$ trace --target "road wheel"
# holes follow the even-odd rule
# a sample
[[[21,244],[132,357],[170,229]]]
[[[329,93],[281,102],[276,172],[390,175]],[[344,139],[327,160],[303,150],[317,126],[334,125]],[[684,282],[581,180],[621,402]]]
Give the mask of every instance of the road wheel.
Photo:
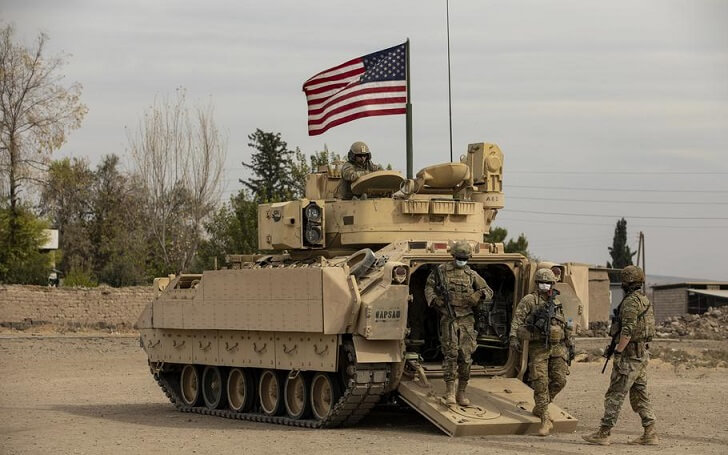
[[[251,371],[241,368],[234,368],[229,371],[227,382],[227,389],[228,403],[231,410],[238,412],[246,412],[250,410],[255,400],[254,390],[255,386]]]
[[[185,405],[190,406],[196,406],[200,403],[201,394],[200,392],[201,388],[199,370],[197,366],[188,364],[184,366],[180,375],[180,382],[181,398]]]
[[[279,415],[283,412],[284,406],[282,383],[280,376],[275,370],[264,370],[261,374],[259,381],[258,393],[261,410],[264,414],[271,416]]]
[[[205,366],[202,377],[202,392],[205,405],[210,409],[217,409],[221,407],[225,404],[226,400],[225,394],[226,390],[223,379],[223,371],[218,366]]]
[[[315,374],[311,382],[310,393],[310,398],[311,406],[314,417],[318,420],[323,420],[332,412],[341,395],[340,388],[333,375],[326,373],[320,372]]]
[[[307,418],[310,413],[309,388],[309,382],[303,372],[298,371],[289,373],[285,381],[284,389],[285,407],[288,415],[294,419],[300,419]]]

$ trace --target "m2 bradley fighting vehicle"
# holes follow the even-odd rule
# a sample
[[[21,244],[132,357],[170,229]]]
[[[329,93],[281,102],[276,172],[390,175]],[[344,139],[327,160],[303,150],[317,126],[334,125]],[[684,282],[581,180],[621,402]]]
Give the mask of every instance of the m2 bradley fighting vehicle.
[[[503,434],[536,432],[541,421],[532,414],[533,392],[522,380],[527,365],[520,353],[509,349],[508,338],[513,310],[520,299],[534,289],[533,277],[538,265],[520,254],[504,252],[503,244],[486,243],[483,238],[504,201],[502,190],[503,154],[495,144],[471,144],[460,162],[425,167],[411,180],[391,171],[374,171],[351,183],[354,200],[336,199],[341,178],[338,165],[329,165],[308,177],[304,199],[258,206],[259,248],[271,254],[228,256],[228,268],[154,280],[160,294],[145,309],[137,324],[153,376],[174,405],[181,411],[263,422],[317,428],[355,424],[382,400],[408,404],[449,435]],[[474,354],[469,390],[470,406],[448,405],[440,398],[444,389],[438,331],[439,314],[425,303],[424,288],[431,269],[452,259],[449,250],[458,239],[468,241],[474,250],[469,265],[485,278],[494,292],[493,301],[481,304],[477,313],[478,346]],[[567,316],[579,320],[578,300],[570,286],[568,269],[563,269],[559,283]],[[577,421],[551,403],[555,431],[575,431]]]

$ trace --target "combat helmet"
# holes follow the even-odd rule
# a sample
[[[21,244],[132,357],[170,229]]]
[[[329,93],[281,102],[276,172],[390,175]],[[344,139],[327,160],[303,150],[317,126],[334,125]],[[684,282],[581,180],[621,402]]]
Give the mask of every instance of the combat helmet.
[[[357,141],[352,144],[348,153],[348,159],[351,163],[355,160],[355,156],[360,155],[366,155],[366,160],[369,161],[371,157],[371,153],[367,144],[361,141]]]
[[[556,283],[557,281],[556,277],[552,270],[548,268],[542,268],[537,270],[535,274],[535,281],[537,282],[552,283]]]
[[[633,265],[630,265],[621,270],[621,279],[622,283],[628,284],[633,283],[644,283],[645,279],[644,273],[641,268]]]
[[[451,249],[451,255],[457,259],[464,260],[469,259],[472,255],[472,247],[468,242],[464,241],[457,241]]]

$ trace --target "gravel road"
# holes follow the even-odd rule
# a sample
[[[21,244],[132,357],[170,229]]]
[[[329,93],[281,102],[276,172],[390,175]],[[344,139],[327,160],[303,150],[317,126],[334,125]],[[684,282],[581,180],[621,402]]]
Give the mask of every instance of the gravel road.
[[[220,418],[179,413],[167,401],[149,374],[145,356],[134,337],[28,337],[10,335],[0,338],[0,454],[89,454],[184,453],[347,454],[442,454],[451,453],[608,454],[612,453],[711,454],[728,454],[728,420],[724,414],[728,403],[728,368],[683,369],[657,360],[650,363],[649,378],[662,444],[658,447],[638,447],[627,445],[625,441],[640,433],[639,419],[626,404],[609,447],[583,445],[580,434],[591,430],[597,425],[602,412],[602,398],[607,385],[607,375],[600,375],[601,363],[574,363],[568,385],[557,400],[558,404],[580,420],[577,432],[544,438],[533,436],[503,436],[448,438],[412,410],[377,409],[354,428],[316,431],[228,420]],[[705,341],[680,342],[681,348],[706,349]],[[728,349],[725,342],[715,342],[710,348]]]

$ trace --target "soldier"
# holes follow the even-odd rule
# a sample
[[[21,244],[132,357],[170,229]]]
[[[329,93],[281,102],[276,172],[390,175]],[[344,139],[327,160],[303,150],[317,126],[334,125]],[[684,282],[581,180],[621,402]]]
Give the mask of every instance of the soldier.
[[[616,423],[623,402],[628,392],[632,409],[640,415],[644,432],[642,436],[628,442],[632,444],[655,445],[659,443],[655,428],[655,416],[648,396],[646,372],[649,358],[648,345],[655,333],[654,312],[650,302],[641,291],[644,280],[644,273],[638,266],[626,266],[621,273],[622,286],[625,296],[615,312],[610,332],[614,341],[618,340],[614,353],[613,368],[610,380],[610,385],[605,395],[605,409],[600,428],[592,434],[584,435],[583,439],[593,444],[608,445],[611,429]]]
[[[438,265],[429,275],[425,289],[425,295],[428,305],[433,305],[441,312],[440,327],[440,340],[443,357],[443,368],[446,392],[443,397],[447,404],[459,404],[466,407],[471,403],[464,395],[469,380],[472,361],[471,356],[477,346],[477,333],[474,328],[473,307],[477,306],[483,297],[487,301],[492,299],[493,292],[484,279],[466,264],[473,252],[470,244],[464,241],[458,241],[452,248],[453,262]],[[455,393],[454,384],[457,369],[458,380],[457,395]]]
[[[367,145],[364,142],[358,141],[353,143],[348,153],[347,162],[342,165],[341,171],[342,181],[338,189],[338,196],[342,199],[352,199],[353,195],[351,191],[351,183],[360,177],[374,171],[382,170],[382,166],[376,164],[371,161],[371,154]]]
[[[555,296],[553,287],[557,280],[551,269],[543,268],[536,271],[535,276],[537,291],[523,297],[516,307],[510,330],[510,343],[515,352],[521,350],[520,340],[530,340],[528,352],[529,360],[529,375],[534,393],[535,406],[532,413],[541,419],[541,425],[538,431],[539,436],[546,436],[550,434],[553,424],[548,413],[548,405],[565,386],[569,372],[568,364],[573,359],[573,337],[571,325],[565,319],[562,306]],[[553,296],[553,307],[549,312],[549,300]]]

